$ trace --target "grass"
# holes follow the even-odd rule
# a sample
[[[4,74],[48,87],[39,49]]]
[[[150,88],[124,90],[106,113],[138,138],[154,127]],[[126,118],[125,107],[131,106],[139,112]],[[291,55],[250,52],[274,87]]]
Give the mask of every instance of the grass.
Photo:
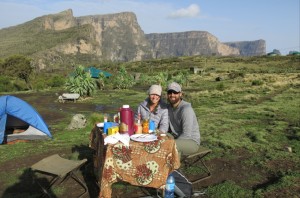
[[[206,194],[207,194],[212,198],[220,198],[218,197],[227,198],[237,197],[244,198],[248,198],[252,197],[252,191],[250,190],[244,189],[238,185],[233,182],[229,181],[225,181],[225,182],[219,184],[208,188]]]
[[[294,191],[300,190],[295,185],[300,179],[300,105],[300,75],[299,58],[291,57],[279,57],[233,58],[227,57],[209,58],[205,61],[200,57],[183,57],[171,59],[140,62],[126,63],[128,70],[139,72],[148,71],[148,65],[158,69],[153,71],[153,75],[163,69],[172,72],[176,70],[183,71],[188,70],[190,63],[204,69],[205,73],[188,75],[188,84],[183,86],[184,98],[192,104],[200,124],[202,144],[212,149],[213,153],[207,158],[213,161],[221,158],[230,164],[237,163],[243,171],[255,168],[254,172],[247,174],[242,182],[231,179],[210,185],[207,189],[208,197],[273,197],[281,190],[292,196]],[[51,126],[54,138],[52,141],[21,143],[13,145],[0,145],[0,163],[7,163],[15,159],[45,152],[42,150],[61,150],[73,148],[77,146],[89,144],[88,136],[93,124],[99,120],[103,120],[103,111],[112,114],[116,113],[122,104],[129,104],[134,110],[146,96],[146,90],[134,88],[129,90],[111,90],[99,91],[92,97],[79,102],[96,106],[97,112],[81,111],[88,119],[88,124],[86,128],[73,131],[65,129],[72,116],[66,113],[63,120]],[[8,176],[13,173],[6,173],[9,180],[0,179],[0,183],[8,186],[15,182],[17,177]],[[246,159],[240,160],[240,155],[234,154],[242,150]],[[200,171],[195,167],[191,167],[188,171],[195,173]],[[218,76],[222,77],[222,81],[215,81]],[[274,180],[265,182],[271,175]],[[212,167],[214,174],[218,174],[218,170],[214,170],[214,165]],[[77,153],[71,157],[76,158]],[[123,188],[117,185],[116,188]],[[287,148],[291,148],[290,152]]]

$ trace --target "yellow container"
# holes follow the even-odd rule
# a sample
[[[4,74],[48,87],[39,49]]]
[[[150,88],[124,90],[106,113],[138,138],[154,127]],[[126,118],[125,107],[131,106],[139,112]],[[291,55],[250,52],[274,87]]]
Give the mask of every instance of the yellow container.
[[[150,120],[146,119],[144,121],[143,119],[142,128],[142,133],[149,133],[149,121]]]
[[[118,131],[119,133],[119,127],[117,126],[112,127],[108,128],[108,135],[112,135],[117,133]]]

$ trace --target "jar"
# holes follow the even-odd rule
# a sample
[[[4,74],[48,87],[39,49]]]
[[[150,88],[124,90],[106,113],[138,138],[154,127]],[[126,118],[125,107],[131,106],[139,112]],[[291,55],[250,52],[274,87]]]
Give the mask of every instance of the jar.
[[[145,133],[149,133],[149,121],[150,120],[147,119],[143,120],[142,127],[142,132]]]
[[[141,125],[140,120],[137,120],[135,123],[135,134],[141,134],[143,130],[142,127],[142,123]]]

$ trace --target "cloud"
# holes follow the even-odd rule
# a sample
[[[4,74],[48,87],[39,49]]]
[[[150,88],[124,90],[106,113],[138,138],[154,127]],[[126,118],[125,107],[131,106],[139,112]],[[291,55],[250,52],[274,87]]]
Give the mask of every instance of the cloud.
[[[199,16],[200,12],[200,9],[198,5],[196,4],[192,4],[186,8],[182,8],[174,12],[169,15],[170,18],[191,18]]]

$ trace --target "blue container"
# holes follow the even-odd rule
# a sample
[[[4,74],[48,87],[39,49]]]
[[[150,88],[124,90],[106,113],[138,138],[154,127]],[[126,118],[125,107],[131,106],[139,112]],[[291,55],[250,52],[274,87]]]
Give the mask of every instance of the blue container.
[[[118,126],[118,123],[112,122],[104,122],[103,133],[108,134],[108,128],[115,126]]]
[[[155,122],[151,120],[150,119],[149,126],[149,130],[150,134],[151,132],[155,132]]]

